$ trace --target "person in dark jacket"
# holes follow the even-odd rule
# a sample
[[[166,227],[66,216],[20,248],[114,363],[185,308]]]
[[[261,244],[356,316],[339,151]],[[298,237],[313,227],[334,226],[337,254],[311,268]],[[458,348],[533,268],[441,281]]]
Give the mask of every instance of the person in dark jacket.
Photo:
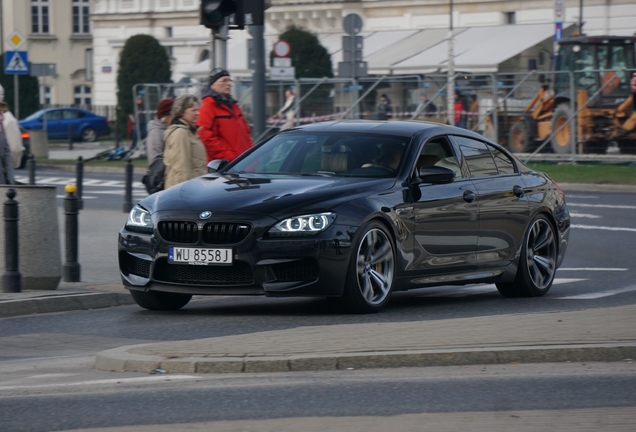
[[[170,113],[174,100],[167,98],[161,100],[158,104],[156,118],[148,122],[147,128],[146,149],[148,165],[151,165],[157,158],[163,154],[165,142],[164,138],[165,132],[172,119]]]
[[[250,148],[253,144],[250,134],[250,129],[238,104],[231,96],[232,81],[228,72],[221,68],[215,68],[209,73],[208,87],[203,89],[201,93],[202,104],[196,125],[199,126],[198,134],[206,149],[208,160],[223,159],[231,161]]]
[[[390,100],[386,94],[382,94],[379,99],[377,109],[378,107],[378,120],[389,120],[392,116],[392,108]]]

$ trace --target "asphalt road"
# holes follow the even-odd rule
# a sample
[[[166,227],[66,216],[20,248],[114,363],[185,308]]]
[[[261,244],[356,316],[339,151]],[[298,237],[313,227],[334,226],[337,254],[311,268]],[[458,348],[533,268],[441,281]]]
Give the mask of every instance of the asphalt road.
[[[203,377],[104,373],[91,369],[93,354],[104,349],[152,341],[183,340],[318,325],[435,320],[462,317],[583,309],[636,303],[636,221],[633,216],[636,205],[635,194],[566,192],[573,223],[567,256],[553,287],[545,297],[533,299],[504,299],[492,285],[424,289],[395,294],[384,312],[373,315],[344,315],[330,309],[325,299],[274,299],[254,297],[197,298],[180,312],[150,312],[134,306],[0,319],[0,431],[67,430],[77,428],[244,419],[275,419],[294,417],[388,416],[418,413],[479,412],[507,412],[511,410],[558,410],[612,408],[635,407],[636,370],[633,363],[581,365],[530,365],[333,372],[234,377]],[[86,203],[87,208],[110,210],[99,213],[106,220],[126,216],[120,212],[124,189],[108,174],[86,176],[97,181],[84,193],[101,197]],[[99,283],[120,282],[112,261],[106,260],[99,273]],[[113,249],[84,238],[83,253],[96,253],[102,248],[109,257]]]

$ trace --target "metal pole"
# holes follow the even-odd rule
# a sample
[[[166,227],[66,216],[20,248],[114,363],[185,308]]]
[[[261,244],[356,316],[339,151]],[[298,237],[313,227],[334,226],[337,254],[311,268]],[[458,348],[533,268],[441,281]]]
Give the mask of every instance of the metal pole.
[[[81,268],[78,262],[78,215],[79,211],[78,206],[78,200],[75,195],[76,189],[76,185],[68,184],[65,188],[67,195],[64,200],[64,207],[66,216],[65,225],[66,242],[65,247],[66,256],[66,261],[63,266],[63,280],[66,282],[80,282],[80,276]]]
[[[226,16],[223,25],[219,27],[217,32],[213,35],[214,41],[214,48],[215,52],[214,67],[220,67],[227,70],[227,40],[229,39],[228,32],[228,20]]]
[[[132,159],[128,159],[126,164],[125,171],[125,197],[123,207],[123,213],[128,213],[133,209],[132,196],[133,168]]]
[[[83,157],[79,155],[76,165],[76,183],[77,189],[78,207],[80,210],[83,209],[83,201],[82,197],[83,187],[83,180],[84,164]]]
[[[68,126],[68,132],[69,146],[69,150],[73,151],[73,141],[72,130],[72,126],[70,123]]]
[[[33,154],[29,154],[27,162],[27,166],[29,173],[29,185],[35,185],[36,183],[36,163]]]
[[[448,40],[448,55],[447,100],[447,112],[449,124],[454,126],[454,56],[453,13],[453,0],[450,0],[450,22]]]
[[[253,43],[255,64],[255,68],[253,73],[252,110],[252,116],[253,128],[252,133],[253,137],[259,137],[265,129],[266,118],[266,101],[265,56],[264,25],[255,25],[248,28],[253,39]]]
[[[211,30],[210,41],[209,59],[210,63],[210,70],[214,69],[217,65],[216,60],[216,50],[215,37],[215,33],[214,29]]]
[[[21,292],[21,275],[19,271],[19,245],[18,226],[19,214],[18,203],[15,199],[16,193],[15,189],[10,189],[5,193],[8,199],[4,203],[5,239],[5,260],[6,270],[2,277],[2,292],[11,293]]]
[[[14,100],[15,116],[18,121],[20,117],[19,114],[19,83],[18,76],[16,73],[14,76]]]
[[[583,25],[583,0],[580,0],[579,3],[579,34],[582,35],[583,35],[582,27]]]

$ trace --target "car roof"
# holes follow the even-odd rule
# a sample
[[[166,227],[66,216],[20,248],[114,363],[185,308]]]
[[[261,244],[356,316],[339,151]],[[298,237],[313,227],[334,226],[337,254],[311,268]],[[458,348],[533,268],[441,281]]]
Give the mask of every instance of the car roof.
[[[412,136],[424,129],[440,126],[438,124],[421,122],[399,121],[386,122],[380,121],[358,120],[342,120],[338,121],[333,121],[308,124],[294,129],[309,132],[335,132],[372,133],[387,134],[401,136]]]

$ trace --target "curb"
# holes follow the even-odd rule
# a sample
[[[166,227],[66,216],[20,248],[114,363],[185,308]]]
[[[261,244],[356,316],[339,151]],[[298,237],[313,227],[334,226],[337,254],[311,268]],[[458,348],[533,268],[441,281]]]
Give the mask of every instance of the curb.
[[[96,357],[95,368],[102,371],[155,373],[159,368],[167,373],[253,373],[338,370],[382,368],[445,366],[477,365],[488,364],[613,361],[636,358],[636,343],[631,344],[593,344],[492,348],[485,348],[438,350],[420,350],[343,354],[318,354],[297,356],[261,357],[173,358],[166,359],[161,356],[137,355],[127,351],[152,344],[126,346],[99,352]]]
[[[0,301],[0,318],[42,313],[61,312],[77,310],[81,310],[96,309],[133,304],[132,297],[126,293],[106,292],[81,292],[62,295],[54,295],[37,297],[26,299],[9,299]]]

